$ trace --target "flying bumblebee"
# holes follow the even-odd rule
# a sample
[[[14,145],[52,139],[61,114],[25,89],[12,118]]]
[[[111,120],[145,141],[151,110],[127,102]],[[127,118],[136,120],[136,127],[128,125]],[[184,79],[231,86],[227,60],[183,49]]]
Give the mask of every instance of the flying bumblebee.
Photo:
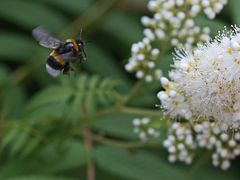
[[[56,77],[60,75],[60,74],[62,70],[64,74],[68,74],[73,70],[70,66],[71,63],[81,63],[82,60],[86,58],[86,54],[84,50],[84,42],[80,39],[81,40],[71,39],[66,39],[65,42],[58,39],[51,35],[44,27],[40,26],[34,29],[33,29],[32,33],[33,37],[37,40],[40,45],[47,48],[53,49],[49,56],[48,56],[46,64],[46,69],[49,74],[54,77]]]

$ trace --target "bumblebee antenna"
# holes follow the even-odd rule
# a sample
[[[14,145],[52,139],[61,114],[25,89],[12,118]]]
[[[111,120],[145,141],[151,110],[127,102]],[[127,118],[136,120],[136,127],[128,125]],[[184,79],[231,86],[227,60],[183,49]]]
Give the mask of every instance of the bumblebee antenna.
[[[92,43],[92,41],[90,40],[88,40],[84,43],[87,44]]]
[[[81,27],[80,34],[79,33],[80,37],[80,40],[82,40],[82,33],[83,31]]]

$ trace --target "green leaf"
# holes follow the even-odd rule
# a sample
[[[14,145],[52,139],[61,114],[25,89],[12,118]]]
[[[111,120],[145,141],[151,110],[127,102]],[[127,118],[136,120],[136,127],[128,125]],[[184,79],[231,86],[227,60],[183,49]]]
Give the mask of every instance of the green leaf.
[[[1,86],[6,87],[6,85],[8,82],[9,73],[10,71],[7,66],[6,66],[2,64],[0,64],[0,88]]]
[[[78,93],[74,98],[73,102],[71,104],[68,115],[68,118],[76,122],[79,120],[82,115],[83,103],[84,98],[83,95],[85,94],[81,93]]]
[[[239,25],[240,23],[240,13],[239,9],[240,5],[240,1],[238,0],[229,0],[229,4],[231,9],[230,9],[229,13],[230,13],[234,22],[232,23],[237,24]]]
[[[123,70],[119,69],[119,66],[115,63],[113,58],[107,53],[105,52],[100,48],[99,47],[92,44],[89,48],[88,53],[88,57],[86,63],[84,63],[84,66],[88,69],[95,73],[100,75],[104,77],[116,79],[123,80],[124,84],[129,85],[129,81]]]
[[[63,28],[66,24],[66,19],[64,16],[48,6],[45,6],[36,2],[30,1],[24,1],[13,0],[9,1],[0,1],[0,14],[1,18],[16,24],[23,27],[31,28],[31,29],[35,27],[40,25],[44,25],[52,30],[56,30],[53,32],[56,32]]]
[[[96,153],[96,159],[99,166],[105,170],[125,178],[129,178],[141,180],[153,180],[160,179],[173,180],[177,179],[190,180],[194,179],[197,180],[210,180],[214,179],[223,180],[229,180],[227,179],[235,180],[239,179],[237,172],[232,168],[226,172],[212,166],[210,156],[203,156],[199,157],[198,162],[194,162],[189,166],[181,164],[170,164],[167,160],[167,155],[162,151],[156,151],[156,155],[153,151],[149,152],[139,151],[134,153],[134,154],[122,149],[110,147],[111,146],[102,146],[97,148]]]
[[[87,10],[87,9],[93,1],[91,0],[40,0],[51,4],[55,4],[53,5],[56,6],[72,14],[79,15],[79,13],[85,10]]]
[[[69,171],[80,168],[82,166],[87,164],[90,155],[86,152],[84,147],[81,142],[77,141],[73,141],[66,140],[62,145],[63,151],[59,152],[54,145],[43,148],[32,156],[28,158],[24,159],[20,159],[16,157],[7,160],[1,163],[0,174],[0,179],[27,177],[30,177],[34,175],[47,178],[48,177],[59,177],[57,176],[53,176],[53,174],[61,173]]]
[[[165,162],[153,155],[149,153],[143,152],[138,152],[135,154],[129,154],[126,150],[105,146],[97,148],[96,155],[97,164],[102,168],[115,174],[117,174],[123,177],[136,179],[141,180],[150,180],[163,179],[172,180],[179,179],[185,179],[182,173],[176,168]]]
[[[115,12],[113,13],[105,19],[102,25],[102,30],[103,30],[107,33],[115,37],[119,41],[117,42],[122,42],[130,47],[131,44],[138,41],[142,38],[142,27],[140,21],[140,19],[138,20],[131,18],[130,13],[129,15],[125,13],[121,12]],[[129,48],[129,52],[130,54],[130,50]]]
[[[118,114],[113,114],[115,115],[111,115],[107,116],[98,118],[98,120],[93,122],[93,124],[92,124],[94,128],[102,133],[117,137],[121,138],[132,139],[137,139],[137,135],[133,132],[132,119],[136,117],[134,116],[130,116]]]
[[[85,103],[86,107],[87,114],[90,114],[91,115],[95,113],[96,109],[96,103],[94,93],[91,91],[89,91],[86,96],[86,105]]]
[[[33,116],[43,117],[47,115],[61,118],[61,116],[65,115],[66,119],[71,119],[75,121],[80,119],[81,112],[84,112],[84,114],[93,115],[96,107],[100,104],[101,100],[99,99],[105,98],[109,103],[107,104],[113,103],[109,99],[117,93],[113,88],[115,83],[109,80],[105,86],[101,86],[101,82],[104,81],[95,76],[91,77],[87,77],[83,75],[67,81],[65,78],[61,79],[62,83],[58,85],[48,87],[36,95],[32,99],[25,110],[24,116],[30,117],[35,117]]]
[[[4,91],[4,94],[2,100],[2,107],[1,111],[2,115],[2,118],[9,119],[13,119],[19,117],[19,116],[22,112],[24,103],[25,103],[25,93],[23,89],[19,87],[10,87]]]
[[[95,111],[96,105],[95,101],[96,95],[97,95],[99,94],[94,92],[98,92],[95,90],[99,87],[96,86],[98,86],[99,78],[97,77],[93,77],[89,82],[89,84],[88,82],[89,87],[86,98],[86,106],[88,114],[93,114]]]
[[[76,179],[64,177],[60,177],[48,175],[43,176],[45,175],[33,175],[29,176],[25,176],[19,177],[9,178],[5,180],[76,180]]]
[[[77,88],[78,88],[80,92],[84,92],[85,86],[87,86],[88,81],[88,77],[85,75],[81,75],[81,78],[78,79],[76,83],[77,84]]]
[[[227,26],[229,25],[224,22],[220,20],[209,20],[207,17],[203,16],[198,16],[196,19],[196,24],[201,26],[202,27],[209,27],[211,31],[211,35],[214,36],[218,34],[220,32],[218,31],[223,31],[225,26]]]
[[[86,165],[89,159],[89,155],[86,151],[85,148],[81,142],[77,141],[69,140],[71,141],[66,141],[64,144],[66,151],[61,154],[62,155],[58,154],[56,155],[54,151],[50,153],[52,153],[53,160],[52,161],[54,162],[51,167],[46,168],[44,171],[44,173],[58,173],[81,167],[81,166]],[[52,154],[47,154],[46,153],[45,157],[46,159],[48,155],[51,155]]]
[[[99,81],[99,78],[96,76],[92,77],[92,78],[89,83],[89,89],[90,91],[94,91]]]
[[[33,55],[33,53],[36,48],[37,43],[36,43],[29,38],[23,35],[15,33],[1,31],[0,34],[0,55],[2,59],[8,58],[7,59],[7,60],[12,61],[22,62],[28,60],[31,55]],[[1,1],[0,3],[1,5]]]
[[[9,145],[9,144],[13,142],[18,135],[18,134],[21,130],[16,127],[14,128],[8,127],[11,129],[7,129],[6,132],[5,131],[1,141],[1,149],[3,149]]]
[[[157,63],[157,67],[161,69],[163,73],[163,76],[168,77],[168,73],[171,69],[171,64],[173,64],[173,56],[170,52],[169,54],[162,56],[161,57],[161,58],[158,64]]]
[[[28,142],[26,147],[25,145],[25,147],[22,151],[20,156],[22,157],[26,157],[32,153],[38,146],[40,144],[40,140],[37,138],[31,138]]]
[[[74,91],[70,87],[64,86],[65,87],[57,86],[52,86],[47,88],[35,96],[31,101],[28,106],[28,108],[32,108],[31,109],[35,108],[49,104],[54,103],[52,104],[57,104],[63,102],[63,103],[67,102],[72,95],[73,95]]]
[[[14,141],[11,146],[10,150],[10,154],[12,155],[16,155],[23,147],[24,149],[24,147],[29,139],[29,135],[30,135],[28,131],[29,130],[24,129],[22,130],[20,130],[20,131],[16,137],[15,137]]]
[[[67,109],[66,104],[65,102],[58,102],[60,103],[54,102],[56,103],[52,103],[39,106],[33,107],[26,107],[28,108],[24,111],[23,116],[25,118],[33,120],[42,120],[42,119],[47,117],[51,119],[48,120],[54,120],[55,118],[59,119],[63,117]]]

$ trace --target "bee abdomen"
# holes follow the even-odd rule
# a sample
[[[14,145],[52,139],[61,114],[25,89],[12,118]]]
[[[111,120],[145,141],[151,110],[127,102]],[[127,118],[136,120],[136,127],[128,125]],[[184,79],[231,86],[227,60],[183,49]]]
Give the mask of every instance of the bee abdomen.
[[[52,68],[56,70],[59,70],[63,68],[64,66],[64,65],[58,62],[55,58],[55,57],[50,55],[47,60],[47,64]]]

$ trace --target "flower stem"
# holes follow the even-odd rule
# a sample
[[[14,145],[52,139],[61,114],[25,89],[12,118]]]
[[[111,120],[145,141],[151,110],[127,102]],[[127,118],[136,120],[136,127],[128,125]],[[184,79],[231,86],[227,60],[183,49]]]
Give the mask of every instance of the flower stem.
[[[82,133],[83,135],[84,143],[86,150],[89,154],[91,154],[93,150],[93,145],[92,132],[90,127],[89,126],[85,126],[87,127],[83,128]],[[95,167],[92,159],[90,159],[89,163],[88,161],[87,172],[87,180],[95,180]]]

